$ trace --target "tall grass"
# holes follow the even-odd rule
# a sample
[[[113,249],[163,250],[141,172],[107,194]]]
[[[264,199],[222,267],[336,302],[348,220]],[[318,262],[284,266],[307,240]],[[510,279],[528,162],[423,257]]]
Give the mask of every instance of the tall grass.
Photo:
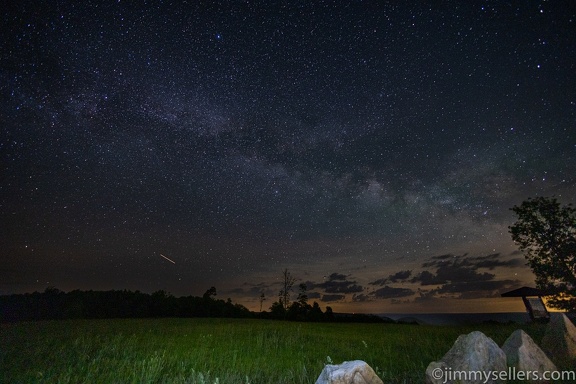
[[[423,383],[425,368],[431,361],[440,359],[451,347],[458,335],[478,329],[491,337],[500,345],[516,328],[522,328],[537,340],[541,339],[544,330],[542,326],[493,325],[451,327],[378,324],[301,323],[241,319],[119,319],[115,320],[85,320],[36,322],[2,325],[0,335],[0,377],[3,382],[29,383],[38,382],[71,383],[215,383],[250,384],[314,383],[328,359],[335,363],[358,359],[366,361],[386,383]]]

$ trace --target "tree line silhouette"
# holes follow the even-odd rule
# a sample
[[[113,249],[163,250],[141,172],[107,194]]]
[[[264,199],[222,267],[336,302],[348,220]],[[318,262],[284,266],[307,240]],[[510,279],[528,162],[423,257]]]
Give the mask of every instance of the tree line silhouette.
[[[178,298],[162,290],[149,294],[138,291],[117,290],[105,291],[84,291],[76,290],[66,293],[55,288],[48,288],[42,293],[37,292],[31,293],[0,296],[0,318],[2,322],[17,321],[63,319],[94,319],[117,318],[172,317],[248,317],[252,314],[247,308],[240,304],[233,304],[229,298],[227,301],[215,299],[216,289],[212,286],[202,297],[188,296]]]
[[[6,295],[0,296],[0,322],[48,320],[80,319],[141,318],[180,317],[186,318],[199,317],[276,319],[283,320],[325,322],[329,321],[348,322],[393,322],[374,315],[354,314],[335,314],[329,306],[323,313],[318,303],[308,304],[306,295],[301,295],[298,300],[286,306],[277,302],[273,303],[269,311],[253,312],[242,305],[233,303],[230,299],[224,300],[216,299],[216,287],[211,287],[201,297],[193,296],[176,297],[162,290],[149,294],[138,291],[119,290],[101,291],[87,291],[75,290],[67,293],[55,288],[51,287],[42,292]]]

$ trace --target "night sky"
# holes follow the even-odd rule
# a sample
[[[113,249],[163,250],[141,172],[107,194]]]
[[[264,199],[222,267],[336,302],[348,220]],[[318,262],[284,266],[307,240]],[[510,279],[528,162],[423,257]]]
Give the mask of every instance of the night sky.
[[[162,289],[176,296],[201,294],[214,285],[220,299],[230,299],[258,311],[260,292],[265,292],[264,310],[276,301],[284,268],[307,286],[310,300],[338,311],[375,312],[522,311],[522,301],[501,299],[500,293],[525,285],[534,285],[534,278],[506,229],[516,220],[510,208],[533,196],[556,196],[561,203],[576,203],[576,2],[570,1],[190,1],[186,4],[155,1],[8,1],[2,12],[0,47],[0,294],[42,291],[51,286],[65,291],[127,289],[150,293]]]

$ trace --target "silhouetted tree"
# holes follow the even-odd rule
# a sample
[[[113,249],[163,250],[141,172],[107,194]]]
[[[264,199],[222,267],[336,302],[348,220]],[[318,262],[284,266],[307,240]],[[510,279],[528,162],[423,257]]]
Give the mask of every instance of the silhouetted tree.
[[[298,295],[297,300],[292,303],[288,309],[286,318],[290,320],[304,321],[308,320],[309,311],[313,308],[307,303],[308,297],[306,293],[306,285],[302,282],[299,286],[299,291]]]
[[[264,290],[262,290],[260,296],[259,295],[260,308],[260,312],[262,312],[262,307],[263,303],[266,299]]]
[[[283,281],[283,287],[279,293],[279,302],[283,307],[286,312],[290,305],[290,295],[292,291],[293,286],[296,280],[286,268],[282,273]]]
[[[217,294],[216,288],[213,286],[207,290],[203,295],[203,298],[206,299],[213,299]]]
[[[297,302],[301,304],[299,305],[306,306],[307,304],[308,298],[307,291],[307,287],[305,283],[301,283],[300,285],[299,283],[299,292],[297,298]]]
[[[335,319],[333,311],[331,307],[329,306],[327,306],[325,311],[324,316],[327,321],[332,321]]]
[[[570,204],[561,207],[555,198],[538,197],[534,199],[529,199],[518,206],[511,208],[517,215],[518,219],[509,229],[513,239],[527,259],[532,270],[536,276],[537,287],[551,293],[547,302],[551,307],[572,311],[576,311],[576,210]]]
[[[214,298],[217,294],[216,289],[213,285],[204,293],[202,297],[203,301],[203,312],[202,316],[213,317],[218,317],[222,316],[222,306]]]
[[[326,320],[326,318],[319,305],[317,302],[314,302],[308,314],[308,320],[310,321],[317,322]]]
[[[285,318],[286,314],[286,310],[282,304],[280,302],[276,301],[271,305],[270,309],[270,313],[273,318]]]

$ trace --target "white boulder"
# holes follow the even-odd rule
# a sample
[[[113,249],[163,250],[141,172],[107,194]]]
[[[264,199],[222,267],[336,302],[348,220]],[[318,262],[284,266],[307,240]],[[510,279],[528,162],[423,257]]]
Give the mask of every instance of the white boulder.
[[[477,330],[466,335],[460,335],[450,350],[444,356],[440,361],[430,363],[426,370],[426,383],[432,384],[473,383],[500,383],[501,381],[498,376],[492,375],[491,372],[507,371],[506,355],[493,340]]]
[[[507,363],[509,367],[515,367],[517,371],[531,372],[533,374],[527,379],[541,377],[547,371],[556,371],[557,369],[555,365],[533,340],[531,337],[522,330],[515,330],[503,344],[502,349],[506,355],[507,359]],[[537,377],[534,372],[537,372]],[[535,378],[534,382],[538,381]]]
[[[374,371],[366,362],[359,360],[353,360],[355,361],[344,362],[339,365],[326,365],[317,380],[315,384],[383,384],[382,380],[378,377]]]
[[[545,333],[541,343],[542,348],[552,359],[556,361],[576,360],[576,328],[569,318],[564,313],[551,313],[551,318],[547,326]]]

